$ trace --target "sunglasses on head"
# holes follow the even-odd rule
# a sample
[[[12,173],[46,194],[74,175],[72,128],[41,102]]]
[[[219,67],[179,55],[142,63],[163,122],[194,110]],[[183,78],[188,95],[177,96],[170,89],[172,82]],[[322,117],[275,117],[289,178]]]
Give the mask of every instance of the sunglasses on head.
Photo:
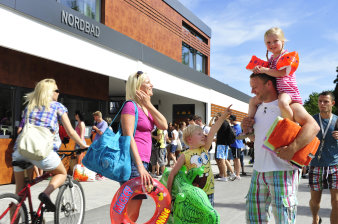
[[[143,74],[143,71],[137,71],[136,75],[138,80],[139,77],[140,76]]]

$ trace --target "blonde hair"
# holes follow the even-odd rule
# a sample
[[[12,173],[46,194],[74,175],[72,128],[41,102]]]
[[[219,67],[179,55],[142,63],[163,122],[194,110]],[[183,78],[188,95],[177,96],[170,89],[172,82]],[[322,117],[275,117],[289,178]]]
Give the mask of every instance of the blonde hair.
[[[275,35],[283,42],[282,51],[284,47],[284,42],[288,41],[287,40],[285,37],[284,33],[282,29],[278,27],[273,27],[266,31],[264,35],[264,39],[268,36],[273,35]],[[266,54],[267,60],[269,60],[268,55],[268,49]]]
[[[25,105],[27,102],[27,106],[28,112],[32,111],[35,107],[37,107],[41,110],[44,106],[48,112],[50,105],[50,104],[53,100],[52,98],[55,90],[56,88],[56,83],[54,79],[43,79],[36,84],[34,91],[29,93],[25,96],[26,100],[25,101]]]
[[[203,131],[202,127],[201,127],[198,125],[190,125],[184,129],[183,132],[183,139],[184,143],[188,145],[188,143],[187,139],[192,136],[195,131],[200,130],[198,131]]]
[[[94,112],[92,115],[95,116],[97,116],[101,118],[102,118],[102,113],[99,111]]]
[[[128,78],[126,85],[126,100],[132,100],[136,102],[137,102],[136,91],[137,90],[139,90],[142,84],[147,76],[147,74],[140,71],[130,75]]]

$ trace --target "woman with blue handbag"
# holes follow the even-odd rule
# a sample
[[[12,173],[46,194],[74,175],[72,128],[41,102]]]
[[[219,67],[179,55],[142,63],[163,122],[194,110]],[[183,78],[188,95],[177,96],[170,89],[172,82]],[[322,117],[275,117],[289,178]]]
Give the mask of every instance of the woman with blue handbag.
[[[126,100],[134,101],[137,105],[138,113],[138,119],[136,131],[134,137],[135,109],[133,102],[127,102],[122,110],[121,123],[123,134],[125,137],[127,135],[131,137],[131,147],[132,162],[131,166],[132,170],[130,179],[140,176],[145,189],[152,189],[152,177],[147,171],[150,160],[152,146],[151,133],[155,124],[159,129],[163,130],[167,129],[167,120],[152,104],[150,100],[153,95],[153,87],[147,74],[139,70],[137,73],[130,75],[126,84]],[[138,218],[142,200],[146,198],[146,195],[138,195],[129,202],[127,210],[130,219],[135,222]]]

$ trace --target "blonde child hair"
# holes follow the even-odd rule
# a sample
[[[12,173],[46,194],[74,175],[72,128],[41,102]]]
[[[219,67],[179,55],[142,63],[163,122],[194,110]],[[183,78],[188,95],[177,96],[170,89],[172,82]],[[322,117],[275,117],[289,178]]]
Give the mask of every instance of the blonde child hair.
[[[139,91],[142,84],[147,76],[147,74],[141,71],[139,71],[135,73],[130,75],[128,78],[126,85],[126,100],[132,100],[136,102],[137,102],[136,92],[138,89]]]
[[[29,93],[25,96],[26,98],[25,103],[28,103],[27,108],[28,108],[28,112],[32,111],[35,107],[37,107],[41,110],[43,106],[44,107],[48,110],[49,110],[50,104],[53,100],[52,98],[55,90],[56,90],[56,83],[54,79],[43,79],[36,84],[34,91]]]
[[[288,40],[285,37],[284,33],[282,29],[278,27],[273,27],[266,31],[264,35],[264,40],[267,36],[274,35],[278,36],[278,38],[283,42],[282,51],[284,48],[284,43]],[[269,60],[268,55],[269,51],[267,49],[266,56],[267,60]]]
[[[201,127],[198,125],[190,125],[184,129],[183,132],[183,140],[186,145],[188,145],[188,143],[187,139],[192,136],[194,132],[198,130],[203,131],[202,127]]]

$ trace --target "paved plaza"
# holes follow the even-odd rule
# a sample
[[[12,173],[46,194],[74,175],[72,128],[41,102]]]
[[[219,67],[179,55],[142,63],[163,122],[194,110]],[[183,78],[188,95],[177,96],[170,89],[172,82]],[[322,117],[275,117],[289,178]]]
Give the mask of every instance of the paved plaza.
[[[225,182],[216,181],[215,186],[215,209],[220,213],[221,223],[233,223],[240,224],[245,223],[245,198],[249,185],[252,172],[252,165],[248,165],[248,158],[245,159],[245,170],[249,176],[245,176],[240,180]],[[85,193],[86,205],[85,224],[106,224],[110,223],[110,218],[109,213],[111,201],[116,191],[119,187],[119,183],[107,179],[106,180],[93,182],[81,182]],[[298,196],[299,202],[297,216],[297,223],[312,223],[311,214],[308,203],[310,196],[308,184],[308,179],[301,179]],[[330,194],[328,190],[324,191],[321,204],[320,215],[323,219],[323,223],[330,223],[329,219],[331,207],[330,200]],[[141,217],[138,223],[143,223],[150,219],[155,208],[152,199],[145,200],[141,210]],[[49,182],[45,181],[32,187],[32,194],[35,201],[35,208],[37,205],[37,196]],[[14,192],[14,184],[0,186],[0,193],[10,192]],[[53,213],[47,213],[46,218],[47,223],[53,223]],[[212,161],[212,167],[215,174],[219,172],[218,171],[215,161]],[[57,194],[57,190],[52,196],[54,201]],[[272,217],[270,224],[271,223],[275,223]]]

